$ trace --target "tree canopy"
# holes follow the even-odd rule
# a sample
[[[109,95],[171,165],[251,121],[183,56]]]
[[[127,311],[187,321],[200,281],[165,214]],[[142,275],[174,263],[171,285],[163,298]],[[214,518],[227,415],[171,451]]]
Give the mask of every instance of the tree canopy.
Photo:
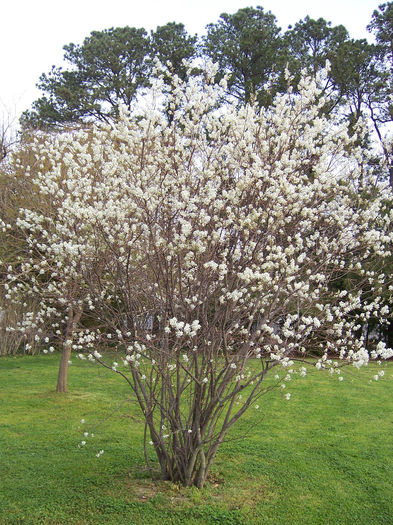
[[[69,68],[53,67],[49,74],[43,74],[40,78],[38,86],[44,93],[43,97],[34,102],[32,110],[24,112],[22,119],[23,126],[42,128],[62,127],[89,121],[108,121],[118,118],[118,108],[121,103],[129,108],[136,99],[138,92],[148,86],[154,59],[157,58],[164,63],[170,61],[174,72],[184,75],[183,59],[189,59],[196,54],[195,46],[196,38],[188,36],[182,24],[171,23],[160,27],[149,36],[145,30],[130,27],[114,28],[102,31],[93,31],[81,45],[71,43],[64,47],[64,59]]]
[[[203,41],[203,52],[214,62],[218,62],[220,76],[229,75],[228,85],[230,93],[244,102],[248,102],[258,95],[263,98],[263,90],[267,89],[274,75],[282,71],[282,62],[280,58],[282,51],[282,41],[276,18],[271,12],[265,12],[262,7],[250,8],[241,9],[232,15],[226,13],[222,14],[218,22],[207,26],[207,34]]]

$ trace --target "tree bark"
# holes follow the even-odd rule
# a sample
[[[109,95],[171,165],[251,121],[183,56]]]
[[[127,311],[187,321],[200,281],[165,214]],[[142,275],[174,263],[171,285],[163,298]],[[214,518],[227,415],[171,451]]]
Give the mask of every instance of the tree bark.
[[[72,345],[72,341],[74,329],[75,324],[77,324],[82,314],[78,312],[74,314],[73,308],[70,308],[68,314],[68,318],[66,330],[65,337],[61,359],[59,367],[56,391],[64,393],[67,392],[67,385],[69,360],[71,355]]]

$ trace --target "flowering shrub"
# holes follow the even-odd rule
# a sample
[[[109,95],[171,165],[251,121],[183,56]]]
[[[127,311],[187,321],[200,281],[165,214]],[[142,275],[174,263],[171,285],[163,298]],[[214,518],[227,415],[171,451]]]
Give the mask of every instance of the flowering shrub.
[[[297,92],[278,96],[271,108],[263,110],[253,106],[219,105],[226,87],[213,84],[215,68],[210,65],[207,71],[184,84],[174,76],[171,93],[167,94],[159,74],[137,117],[122,110],[118,123],[50,137],[36,148],[42,170],[28,176],[52,206],[45,213],[27,208],[21,209],[16,226],[23,231],[30,247],[30,259],[8,268],[8,300],[17,300],[21,292],[41,296],[41,310],[33,316],[36,324],[53,316],[55,332],[75,322],[72,311],[94,318],[94,324],[81,323],[68,345],[124,377],[134,392],[146,420],[145,445],[155,448],[163,479],[203,486],[218,448],[231,427],[258,399],[271,388],[284,389],[293,374],[305,376],[310,365],[342,379],[343,364],[366,365],[369,359],[389,358],[393,353],[381,342],[366,349],[362,327],[372,315],[384,322],[390,314],[380,295],[392,285],[383,268],[392,251],[391,213],[384,208],[391,191],[380,186],[377,177],[367,165],[367,155],[358,145],[358,136],[349,137],[346,127],[321,113],[325,102],[314,80],[303,78]],[[96,348],[104,342],[114,344],[125,353],[121,363],[107,364]],[[265,387],[264,377],[273,370],[274,381]]]

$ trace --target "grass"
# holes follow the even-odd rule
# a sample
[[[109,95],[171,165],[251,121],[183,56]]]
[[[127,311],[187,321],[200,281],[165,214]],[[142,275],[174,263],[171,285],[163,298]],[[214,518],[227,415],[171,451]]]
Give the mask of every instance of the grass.
[[[0,524],[95,525],[179,524],[272,525],[391,525],[393,521],[393,499],[391,495],[393,478],[393,362],[383,366],[387,373],[378,383],[369,381],[380,367],[372,365],[362,370],[346,369],[344,382],[315,371],[304,379],[294,379],[286,388],[293,396],[288,403],[277,391],[259,401],[260,409],[250,411],[239,423],[220,450],[209,482],[203,490],[185,489],[169,483],[153,483],[144,467],[142,444],[143,422],[126,383],[119,377],[95,365],[75,360],[70,369],[68,394],[54,393],[59,355],[49,356],[0,357]],[[94,432],[94,438],[88,438],[86,447],[78,448],[84,431]],[[99,459],[95,455],[101,448],[106,451]]]

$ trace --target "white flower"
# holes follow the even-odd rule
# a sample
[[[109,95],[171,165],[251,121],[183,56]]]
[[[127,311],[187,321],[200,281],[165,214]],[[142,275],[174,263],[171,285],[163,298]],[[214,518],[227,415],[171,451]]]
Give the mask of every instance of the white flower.
[[[343,381],[344,377],[343,379],[343,376],[339,376],[338,379],[339,381]]]
[[[86,445],[86,441],[81,441],[81,446],[85,446]]]
[[[288,401],[291,397],[291,394],[289,393],[285,394],[286,401],[287,399]]]
[[[203,383],[208,383],[208,379],[206,376],[203,380]]]
[[[84,434],[84,437],[87,437],[88,436],[88,432],[84,432],[83,436]]]
[[[199,320],[194,320],[191,324],[192,332],[194,333],[198,331],[201,327],[200,322],[199,324]]]
[[[81,419],[80,423],[81,422],[83,425],[85,423],[85,419]]]

